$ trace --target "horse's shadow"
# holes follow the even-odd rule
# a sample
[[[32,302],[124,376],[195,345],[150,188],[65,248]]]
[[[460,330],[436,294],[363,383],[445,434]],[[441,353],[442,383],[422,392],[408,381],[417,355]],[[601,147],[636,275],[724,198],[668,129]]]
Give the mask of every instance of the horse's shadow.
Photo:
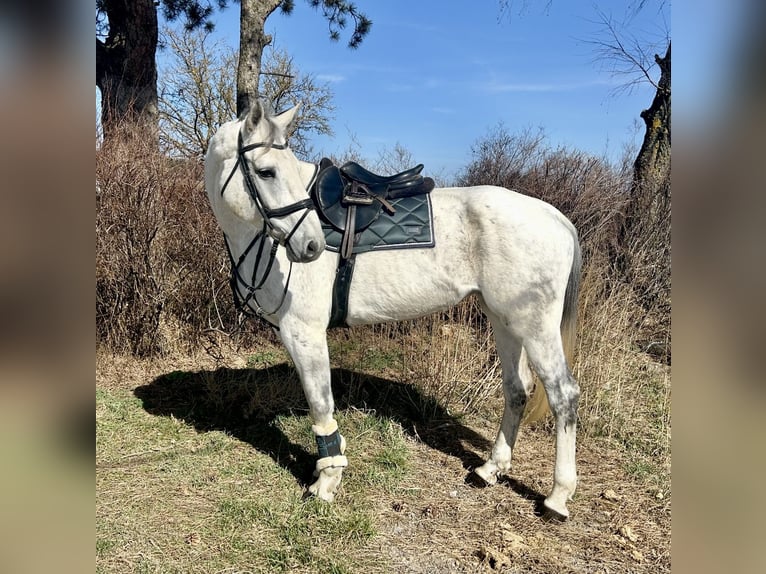
[[[224,431],[268,455],[278,464],[293,474],[297,481],[304,486],[311,477],[316,458],[314,453],[291,441],[278,424],[278,417],[306,413],[307,409],[295,369],[286,363],[258,369],[241,369],[221,368],[211,371],[175,371],[158,377],[149,383],[135,389],[135,396],[141,400],[146,411],[157,416],[172,416],[192,426],[199,432]],[[473,486],[483,486],[481,480],[471,471],[484,462],[476,451],[486,454],[492,445],[486,438],[464,424],[431,397],[423,394],[413,386],[375,376],[343,369],[333,369],[331,373],[332,387],[338,409],[361,409],[396,422],[410,435],[432,448],[459,459],[467,471],[466,482]],[[514,479],[505,479],[510,488],[523,497],[534,501],[537,508],[541,509],[542,495]]]
[[[276,423],[279,416],[307,412],[295,369],[285,363],[271,367],[258,369],[239,369],[221,368],[211,371],[176,371],[162,375],[133,391],[148,413],[158,416],[172,416],[192,426],[199,432],[218,430],[224,431],[270,456],[303,483],[311,476],[316,456],[289,439]],[[459,458],[466,469],[471,470],[483,462],[474,449],[485,452],[492,446],[487,439],[465,425],[433,399],[423,394],[412,386],[375,376],[342,369],[333,369],[331,374],[334,397],[339,410],[354,408],[373,412],[400,424],[405,431],[425,444],[446,454]]]

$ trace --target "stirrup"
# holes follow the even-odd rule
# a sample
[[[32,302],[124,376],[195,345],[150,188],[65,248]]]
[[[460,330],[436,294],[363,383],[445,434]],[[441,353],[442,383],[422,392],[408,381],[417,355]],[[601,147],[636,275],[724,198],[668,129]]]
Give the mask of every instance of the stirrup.
[[[342,205],[371,205],[375,199],[374,195],[367,186],[355,181],[353,181],[343,189]]]

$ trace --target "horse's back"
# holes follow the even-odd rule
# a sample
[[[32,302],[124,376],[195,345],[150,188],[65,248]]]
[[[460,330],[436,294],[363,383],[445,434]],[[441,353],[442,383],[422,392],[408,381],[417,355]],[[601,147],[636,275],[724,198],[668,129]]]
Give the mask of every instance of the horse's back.
[[[536,225],[558,227],[562,225],[573,230],[572,225],[563,214],[547,202],[519,192],[498,186],[482,185],[483,186],[442,188],[433,191],[435,202],[449,204],[448,208],[458,212],[463,211],[476,223],[485,223],[526,227]]]
[[[577,236],[576,230],[566,217],[553,206],[539,199],[506,188],[487,186],[445,188],[434,191],[434,211],[442,222],[436,224],[438,236],[448,237],[456,228],[465,229],[470,234],[475,258],[482,259],[496,254],[513,259],[529,259],[543,263],[549,257],[557,260],[561,259],[561,250],[569,246],[573,253]],[[516,262],[526,265],[527,261]]]

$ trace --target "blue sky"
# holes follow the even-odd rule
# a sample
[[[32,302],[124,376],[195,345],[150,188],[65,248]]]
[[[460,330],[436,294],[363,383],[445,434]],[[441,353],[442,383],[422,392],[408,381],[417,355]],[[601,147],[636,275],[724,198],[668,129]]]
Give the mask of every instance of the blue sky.
[[[553,1],[547,11],[542,1],[531,1],[526,9],[502,16],[497,0],[439,2],[392,0],[375,2],[356,0],[360,9],[373,21],[372,30],[357,50],[346,48],[347,34],[338,42],[330,42],[326,24],[321,15],[299,0],[292,15],[272,14],[266,25],[278,46],[287,50],[300,70],[330,84],[335,96],[334,137],[317,137],[313,143],[318,152],[337,153],[346,149],[353,135],[363,156],[374,159],[380,151],[401,143],[428,172],[451,176],[470,161],[470,146],[501,121],[511,131],[543,127],[552,146],[563,145],[615,160],[621,157],[625,145],[640,143],[643,131],[638,124],[640,111],[650,105],[654,90],[645,84],[629,93],[614,94],[614,88],[622,82],[594,60],[594,47],[587,42],[597,34],[598,3],[590,1]],[[628,32],[658,40],[670,26],[668,13],[660,14],[650,5],[629,22]],[[234,48],[238,46],[238,5],[216,16],[216,35]],[[634,0],[601,1],[599,9],[621,21],[633,12]]]

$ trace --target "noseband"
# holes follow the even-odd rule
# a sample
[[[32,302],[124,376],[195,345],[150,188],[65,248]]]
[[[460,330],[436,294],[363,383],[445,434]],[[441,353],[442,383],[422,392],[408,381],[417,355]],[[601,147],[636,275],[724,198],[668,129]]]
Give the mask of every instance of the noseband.
[[[265,204],[259,192],[245,156],[247,152],[263,147],[279,150],[288,150],[288,145],[263,142],[243,145],[242,132],[238,133],[238,150],[237,159],[221,190],[222,196],[238,168],[241,167],[246,187],[263,220],[263,226],[255,235],[237,261],[234,260],[228,238],[224,232],[224,238],[232,269],[230,283],[237,308],[245,314],[252,315],[265,320],[278,330],[278,326],[264,317],[275,314],[284,304],[289,285],[293,262],[291,262],[279,304],[271,311],[264,310],[257,300],[256,292],[262,288],[270,273],[280,245],[289,246],[289,242],[299,227],[315,207],[314,201],[310,197],[283,207],[271,208]],[[272,219],[285,217],[302,210],[306,211],[287,235],[282,234],[273,224]],[[242,275],[240,268],[255,245],[258,245],[251,281],[247,281]],[[264,253],[264,245],[267,236],[273,239],[265,269],[260,280],[255,279]],[[240,290],[240,286],[244,288],[245,294]]]

